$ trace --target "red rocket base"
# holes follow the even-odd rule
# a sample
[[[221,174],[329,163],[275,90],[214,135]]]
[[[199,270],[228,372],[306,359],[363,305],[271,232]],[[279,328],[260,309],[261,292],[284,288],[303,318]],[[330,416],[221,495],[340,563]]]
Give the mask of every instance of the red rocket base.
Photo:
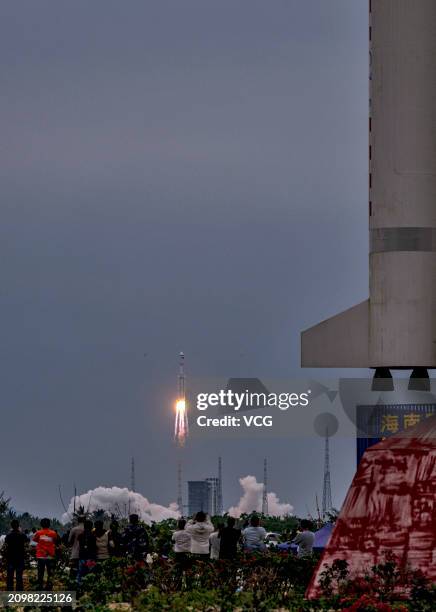
[[[436,582],[436,415],[423,420],[418,426],[403,433],[401,437],[391,437],[371,447],[365,452],[347,495],[342,509],[328,545],[325,550],[306,593],[307,598],[316,598],[320,596],[319,579],[323,570],[337,559],[344,559],[348,562],[351,576],[361,575],[373,565],[384,562],[388,553],[394,555],[400,567],[421,570],[430,581]]]

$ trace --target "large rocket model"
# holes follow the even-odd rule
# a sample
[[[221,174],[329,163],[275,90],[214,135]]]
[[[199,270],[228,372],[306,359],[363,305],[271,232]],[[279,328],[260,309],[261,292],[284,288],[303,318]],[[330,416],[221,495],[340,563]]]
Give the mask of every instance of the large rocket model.
[[[412,369],[422,373],[428,368],[436,368],[436,0],[371,0],[369,5],[370,88],[369,149],[369,299],[307,330],[302,333],[302,367],[332,367],[373,368],[384,370],[391,368]]]

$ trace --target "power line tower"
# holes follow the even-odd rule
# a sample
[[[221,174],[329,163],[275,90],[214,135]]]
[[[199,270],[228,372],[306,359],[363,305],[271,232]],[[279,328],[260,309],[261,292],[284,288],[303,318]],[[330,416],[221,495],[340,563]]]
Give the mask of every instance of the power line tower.
[[[268,508],[267,487],[267,460],[265,457],[264,462],[264,468],[263,487],[262,508],[262,514],[264,515],[268,515]]]
[[[220,456],[218,459],[218,480],[217,503],[217,511],[218,515],[222,515],[223,513],[223,507],[222,484],[222,459]]]
[[[182,485],[182,464],[180,460],[179,460],[178,464],[177,475],[177,502],[179,509],[181,515],[183,515],[183,506]]]
[[[325,519],[327,515],[332,509],[331,481],[330,472],[330,462],[329,439],[329,435],[328,428],[326,428],[325,441],[324,471],[323,489],[322,510],[322,518]]]
[[[131,462],[131,478],[130,487],[132,492],[135,492],[136,490],[135,475],[135,462],[134,457],[132,457]]]

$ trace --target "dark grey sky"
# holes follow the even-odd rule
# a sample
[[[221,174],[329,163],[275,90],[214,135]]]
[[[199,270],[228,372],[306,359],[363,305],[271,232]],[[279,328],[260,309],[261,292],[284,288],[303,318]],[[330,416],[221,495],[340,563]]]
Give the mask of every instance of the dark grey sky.
[[[299,374],[299,331],[367,297],[367,0],[128,0],[25,1],[3,0],[0,7],[0,131],[1,219],[0,228],[1,290],[1,404],[0,489],[5,489],[18,508],[48,514],[61,513],[56,486],[61,483],[67,496],[75,480],[81,491],[102,484],[128,484],[130,455],[136,455],[138,491],[164,505],[176,499],[175,454],[171,439],[172,417],[170,402],[175,390],[178,350],[186,351],[188,372],[200,376],[261,376],[281,378]],[[302,513],[322,487],[322,441],[247,441],[220,447],[194,441],[186,452],[186,478],[201,478],[214,472],[217,454],[224,453],[225,506],[235,505],[241,495],[237,479],[251,472],[261,478],[263,455],[269,456],[271,489]],[[340,503],[354,471],[353,441],[337,439],[333,446],[333,497]]]

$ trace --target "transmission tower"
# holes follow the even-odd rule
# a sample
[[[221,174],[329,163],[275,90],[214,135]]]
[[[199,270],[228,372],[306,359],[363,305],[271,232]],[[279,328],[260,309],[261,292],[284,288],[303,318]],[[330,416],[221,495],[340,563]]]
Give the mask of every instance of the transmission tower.
[[[179,509],[181,515],[183,515],[183,507],[182,486],[182,464],[180,460],[179,460],[178,464],[177,475],[177,502]]]
[[[132,492],[135,492],[136,490],[135,475],[135,462],[134,457],[132,457],[131,462],[131,478],[130,487]]]
[[[223,513],[223,507],[222,484],[222,459],[220,456],[218,459],[218,479],[217,502],[217,511],[218,515],[222,515]]]
[[[262,514],[264,515],[268,515],[268,508],[267,487],[267,460],[265,457],[264,462],[264,468],[263,487],[262,508]]]
[[[330,474],[330,460],[329,441],[329,437],[328,428],[326,428],[325,441],[324,473],[323,488],[322,511],[322,518],[325,519],[327,515],[332,509],[331,481]]]

